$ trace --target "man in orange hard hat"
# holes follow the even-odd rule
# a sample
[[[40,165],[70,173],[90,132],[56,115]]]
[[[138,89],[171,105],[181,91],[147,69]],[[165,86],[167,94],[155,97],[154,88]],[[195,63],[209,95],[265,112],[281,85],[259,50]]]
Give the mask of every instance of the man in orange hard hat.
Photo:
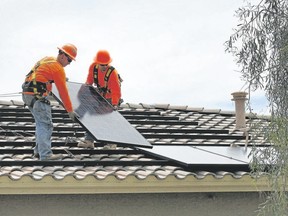
[[[99,50],[94,58],[92,63],[89,68],[88,75],[86,81],[86,85],[93,85],[100,94],[112,105],[116,111],[121,102],[121,87],[120,82],[122,81],[116,69],[109,64],[113,61],[108,51],[104,50]],[[94,148],[94,141],[92,136],[87,132],[85,135],[85,140],[78,143],[78,147],[87,148]],[[117,145],[109,144],[104,147],[110,149],[116,148]]]
[[[34,155],[42,160],[57,160],[62,158],[62,154],[53,154],[51,147],[51,137],[53,129],[51,110],[50,102],[47,97],[51,91],[53,81],[55,84],[65,108],[72,120],[75,120],[75,115],[67,88],[66,83],[66,76],[64,68],[72,62],[76,58],[77,52],[77,48],[72,44],[66,44],[61,47],[57,47],[59,51],[57,57],[45,57],[36,63],[29,73],[26,76],[25,81],[22,86],[23,91],[22,96],[24,102],[28,107],[34,117],[36,126],[35,134],[36,140],[36,145],[34,149]]]
[[[111,103],[114,108],[117,109],[121,99],[121,89],[120,82],[117,70],[109,64],[112,62],[112,58],[110,56],[109,52],[105,50],[99,50],[94,58],[92,63],[89,68],[88,77],[87,75],[86,84],[89,85],[94,85],[103,97],[107,99],[109,103]]]

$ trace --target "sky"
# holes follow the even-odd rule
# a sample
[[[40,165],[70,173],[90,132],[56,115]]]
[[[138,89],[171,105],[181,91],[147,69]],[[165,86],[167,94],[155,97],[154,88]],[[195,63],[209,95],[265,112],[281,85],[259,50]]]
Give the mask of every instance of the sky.
[[[230,111],[234,110],[231,92],[245,91],[247,86],[241,79],[241,75],[232,55],[225,52],[224,44],[232,33],[238,22],[234,12],[246,3],[242,0],[118,0],[0,0],[0,24],[1,28],[0,41],[0,68],[1,72],[0,87],[0,100],[21,100],[20,92],[25,76],[37,61],[46,56],[56,56],[58,52],[57,47],[70,43],[74,44],[78,50],[76,61],[65,67],[66,74],[70,81],[85,83],[88,72],[88,68],[99,49],[107,49],[113,59],[112,64],[123,78],[122,89],[122,96],[125,103],[164,104]],[[257,91],[250,94],[252,110],[260,114],[267,112],[267,102],[263,92]]]

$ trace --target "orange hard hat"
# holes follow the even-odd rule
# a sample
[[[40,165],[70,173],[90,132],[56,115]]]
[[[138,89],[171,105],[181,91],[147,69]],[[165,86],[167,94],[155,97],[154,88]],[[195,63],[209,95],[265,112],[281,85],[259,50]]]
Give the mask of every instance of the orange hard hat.
[[[75,57],[76,59],[77,53],[77,48],[72,44],[66,44],[61,47],[57,47],[58,49],[62,51],[70,57],[72,58],[70,59],[76,60]]]
[[[94,58],[94,62],[98,64],[108,64],[112,62],[112,58],[110,56],[109,52],[105,50],[99,50]]]

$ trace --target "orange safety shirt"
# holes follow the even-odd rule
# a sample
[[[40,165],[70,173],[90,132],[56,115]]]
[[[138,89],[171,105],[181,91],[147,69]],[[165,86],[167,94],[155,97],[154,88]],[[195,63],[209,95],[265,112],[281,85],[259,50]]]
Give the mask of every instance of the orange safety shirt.
[[[121,97],[121,91],[120,82],[118,77],[118,73],[116,69],[114,69],[109,78],[107,82],[107,88],[108,90],[106,94],[104,95],[106,99],[111,99],[112,106],[113,105],[118,105]],[[96,65],[95,61],[94,63],[91,64],[89,68],[89,72],[87,77],[86,84],[91,85],[94,83],[94,84],[97,85],[94,81],[94,68]],[[111,65],[108,65],[105,72],[103,72],[98,68],[98,83],[101,88],[105,87],[105,80],[104,80],[106,73],[110,66]]]
[[[72,112],[73,110],[71,101],[69,96],[67,87],[66,82],[66,75],[63,66],[57,61],[55,57],[46,57],[42,59],[41,58],[40,62],[44,62],[37,68],[36,69],[36,74],[35,78],[37,82],[47,83],[46,84],[47,93],[45,95],[50,92],[51,92],[52,88],[52,84],[49,82],[54,82],[58,90],[61,99],[67,112]],[[32,74],[24,81],[32,81],[32,79],[33,81]]]

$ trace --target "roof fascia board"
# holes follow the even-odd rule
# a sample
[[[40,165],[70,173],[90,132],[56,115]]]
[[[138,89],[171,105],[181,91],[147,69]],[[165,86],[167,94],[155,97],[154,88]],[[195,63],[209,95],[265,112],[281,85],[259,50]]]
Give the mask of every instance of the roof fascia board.
[[[269,191],[267,178],[263,177],[257,179],[257,180],[248,175],[244,176],[240,179],[236,179],[229,175],[225,176],[219,180],[210,174],[202,179],[198,179],[193,176],[188,176],[185,178],[180,180],[174,176],[169,176],[164,179],[160,179],[154,176],[149,176],[146,178],[141,180],[133,176],[127,176],[124,181],[113,176],[108,176],[102,180],[97,179],[93,176],[88,176],[81,180],[77,179],[72,176],[67,176],[59,181],[51,176],[46,176],[39,180],[35,180],[29,176],[25,176],[17,180],[12,180],[7,176],[0,176],[0,194],[4,195],[13,194],[103,194],[126,193],[174,193],[203,192],[250,192]]]

